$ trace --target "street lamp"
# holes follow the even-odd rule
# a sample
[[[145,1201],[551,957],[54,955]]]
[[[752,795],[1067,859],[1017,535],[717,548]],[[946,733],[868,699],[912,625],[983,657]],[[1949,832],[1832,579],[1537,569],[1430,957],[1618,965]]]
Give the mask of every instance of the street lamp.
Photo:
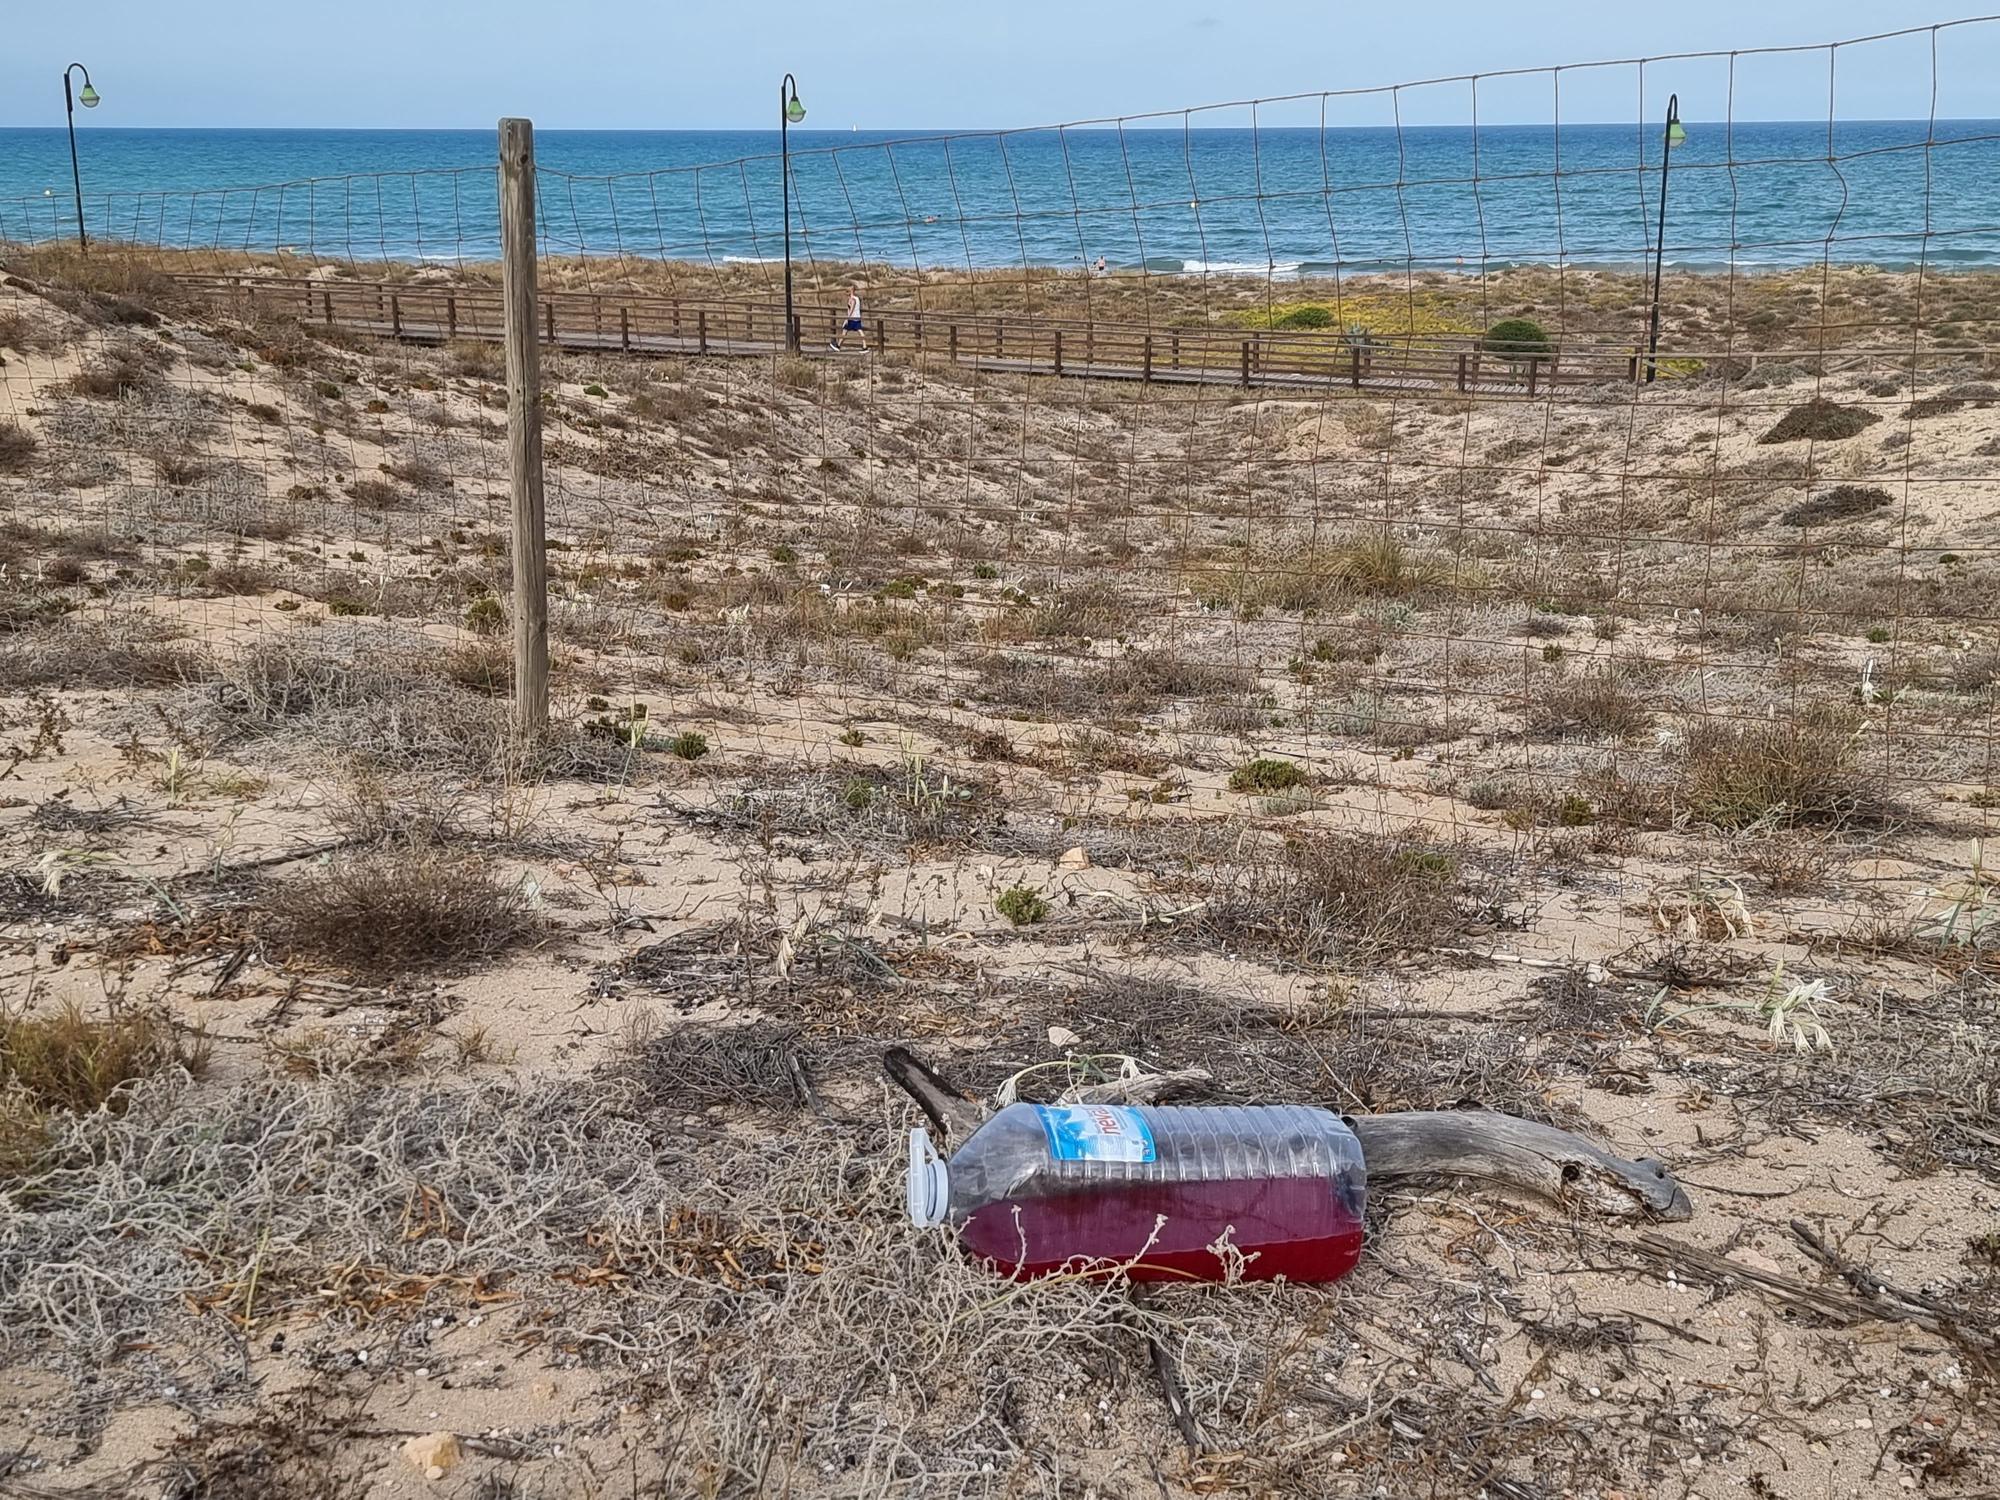
[[[1660,326],[1660,305],[1669,158],[1673,149],[1685,141],[1686,135],[1679,118],[1677,94],[1672,94],[1668,101],[1663,139],[1659,211],[1653,284],[1646,383],[1654,383],[1657,371],[1656,355]]]
[[[781,165],[784,218],[785,342],[788,351],[795,353],[799,350],[798,332],[794,316],[789,194],[790,182],[788,132],[790,125],[802,122],[806,112],[799,98],[794,77],[788,72],[781,83]]]
[[[85,230],[74,122],[74,106],[78,101],[88,108],[94,108],[101,99],[91,82],[87,68],[80,63],[74,62],[65,69],[63,77],[77,216],[77,230],[80,249],[87,254],[87,239]],[[71,74],[75,71],[82,71],[84,83],[81,92],[73,98],[71,88]]]

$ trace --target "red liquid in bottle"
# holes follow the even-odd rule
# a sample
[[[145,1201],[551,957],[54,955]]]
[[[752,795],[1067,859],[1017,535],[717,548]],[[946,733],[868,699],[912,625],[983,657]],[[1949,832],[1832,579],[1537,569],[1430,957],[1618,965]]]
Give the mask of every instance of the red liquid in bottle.
[[[961,1229],[963,1245],[1004,1273],[1037,1277],[1081,1261],[1108,1276],[1123,1268],[1136,1281],[1225,1280],[1229,1266],[1210,1247],[1223,1237],[1245,1258],[1240,1273],[1247,1280],[1333,1281],[1352,1271],[1359,1257],[1364,1231],[1332,1183],[1315,1176],[1241,1180],[1096,1182],[1079,1189],[1038,1197],[1004,1198],[977,1208]]]

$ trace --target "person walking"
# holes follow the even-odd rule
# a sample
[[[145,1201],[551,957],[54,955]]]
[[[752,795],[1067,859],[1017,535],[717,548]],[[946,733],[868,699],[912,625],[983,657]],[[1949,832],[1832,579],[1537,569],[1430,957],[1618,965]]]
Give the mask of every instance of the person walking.
[[[867,347],[863,330],[861,292],[858,283],[849,286],[846,317],[842,327],[829,342],[829,349],[838,352],[844,352],[843,338],[847,334],[861,335],[860,348],[865,352]]]

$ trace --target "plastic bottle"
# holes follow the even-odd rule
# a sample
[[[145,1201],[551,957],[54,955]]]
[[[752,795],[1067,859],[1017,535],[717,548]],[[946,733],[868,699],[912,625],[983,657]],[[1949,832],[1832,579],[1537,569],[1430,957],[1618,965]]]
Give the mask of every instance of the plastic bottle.
[[[1352,1269],[1360,1255],[1366,1170],[1359,1142],[1337,1115],[1301,1106],[1206,1107],[1014,1104],[1003,1108],[970,1136],[946,1163],[921,1127],[911,1130],[908,1187],[910,1216],[918,1225],[952,1224],[970,1251],[1008,1275],[1038,1276],[1064,1267],[1127,1272],[1134,1280],[1336,1280]]]

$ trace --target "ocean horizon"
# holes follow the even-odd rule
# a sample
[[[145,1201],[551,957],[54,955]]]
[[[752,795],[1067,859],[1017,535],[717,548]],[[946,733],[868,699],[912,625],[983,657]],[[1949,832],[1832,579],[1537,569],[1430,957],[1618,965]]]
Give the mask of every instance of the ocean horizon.
[[[1649,266],[1657,244],[1660,128],[1630,124],[1189,129],[1087,127],[1003,132],[793,130],[791,242],[795,261],[867,262],[921,270],[1105,266],[1158,273],[1297,277],[1405,269],[1479,269],[1521,264]],[[86,227],[93,238],[173,249],[293,254],[313,259],[445,263],[491,260],[498,251],[494,132],[487,130],[98,128],[78,131]],[[1990,188],[2000,177],[2000,121],[1689,122],[1670,163],[1664,261],[1682,270],[1764,270],[1825,263],[1949,269],[2000,266],[2000,220]],[[777,131],[537,131],[544,253],[746,263],[780,260],[784,228]],[[0,239],[31,244],[76,233],[67,133],[61,128],[0,128]]]

